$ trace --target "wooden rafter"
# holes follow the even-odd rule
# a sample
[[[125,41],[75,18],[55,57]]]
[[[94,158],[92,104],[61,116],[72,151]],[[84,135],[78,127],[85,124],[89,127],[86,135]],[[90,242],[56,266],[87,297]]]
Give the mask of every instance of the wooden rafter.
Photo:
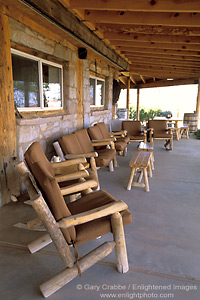
[[[169,0],[167,1],[163,0],[153,1],[140,0],[134,1],[126,0],[120,1],[122,0],[111,0],[107,1],[99,0],[70,0],[70,4],[72,8],[81,9],[104,10],[110,10],[133,11],[143,11],[145,12],[149,11],[158,12],[192,12],[190,13],[196,12],[200,12],[200,4],[198,0],[176,1]]]
[[[191,14],[185,13],[171,13],[165,12],[167,13],[144,12],[117,11],[118,12],[112,11],[107,11],[85,10],[85,20],[91,22],[95,23],[96,22],[101,23],[132,24],[137,24],[158,25],[171,26],[196,27],[200,27],[200,15],[196,13]]]
[[[200,36],[188,36],[182,35],[184,36],[174,35],[163,35],[143,34],[126,33],[120,32],[104,32],[104,38],[111,40],[122,40],[126,41],[145,42],[151,42],[170,43],[178,43],[183,44],[181,43],[192,44],[200,44]],[[200,33],[200,28],[199,31]]]
[[[145,82],[146,84],[146,81],[143,75],[140,75],[140,77],[144,84]]]
[[[200,32],[198,27],[186,27],[168,26],[152,25],[140,24],[142,25],[134,24],[121,24],[101,23],[97,23],[96,21],[95,25],[97,29],[98,27],[102,32],[106,33],[107,32],[120,33],[135,34],[156,35],[160,36],[165,35],[166,37],[171,36],[181,36],[185,37],[200,36]]]
[[[167,49],[180,50],[199,51],[200,49],[200,44],[186,44],[170,43],[166,43],[148,42],[137,42],[131,41],[133,42],[127,41],[111,41],[112,44],[115,45],[116,49],[123,50],[129,50],[129,48],[134,47],[154,48],[159,49]]]

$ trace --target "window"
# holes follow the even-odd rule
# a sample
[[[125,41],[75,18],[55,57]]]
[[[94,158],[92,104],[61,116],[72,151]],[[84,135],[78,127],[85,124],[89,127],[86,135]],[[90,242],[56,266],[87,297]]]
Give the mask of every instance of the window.
[[[14,100],[16,105],[19,110],[29,110],[52,109],[60,109],[63,107],[62,82],[62,66],[60,65],[49,62],[30,55],[25,54],[16,50],[12,50],[12,58],[13,78],[14,96]]]
[[[90,77],[90,105],[93,106],[100,107],[104,105],[104,101],[105,85],[105,81],[102,79],[94,77]]]

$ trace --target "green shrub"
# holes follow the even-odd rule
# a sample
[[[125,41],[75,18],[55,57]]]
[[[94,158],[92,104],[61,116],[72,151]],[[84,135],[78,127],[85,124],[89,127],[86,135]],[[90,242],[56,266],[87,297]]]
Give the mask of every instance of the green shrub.
[[[161,112],[161,109],[154,109],[152,108],[147,111],[143,108],[141,108],[139,112],[139,117],[141,122],[148,121],[149,119],[153,119],[157,116],[160,116]],[[137,113],[135,108],[131,106],[129,110],[129,118],[135,120],[137,119]]]
[[[198,130],[195,132],[194,131],[194,135],[195,135],[197,139],[200,139],[200,129]]]

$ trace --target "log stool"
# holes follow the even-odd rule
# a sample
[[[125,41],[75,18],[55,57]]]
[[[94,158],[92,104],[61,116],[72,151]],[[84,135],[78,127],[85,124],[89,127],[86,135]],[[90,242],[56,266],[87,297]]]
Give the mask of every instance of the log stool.
[[[180,129],[180,135],[181,139],[184,135],[183,134],[185,131],[185,136],[188,140],[189,138],[189,126],[187,125],[183,125]]]
[[[150,160],[151,165],[151,169],[154,170],[154,157],[153,153],[154,147],[153,143],[144,142],[140,142],[138,146],[138,150],[141,152],[149,152],[151,153]]]
[[[149,185],[147,173],[147,168],[149,171],[149,176],[152,177],[151,163],[150,162],[151,156],[151,152],[136,152],[129,163],[130,168],[131,166],[131,171],[127,187],[127,191],[131,189],[131,186],[143,187],[145,186],[146,193],[147,192],[149,192]],[[141,169],[141,173],[139,177],[137,182],[133,182],[134,175],[137,168]],[[142,183],[141,182],[142,176],[144,176],[144,184]]]

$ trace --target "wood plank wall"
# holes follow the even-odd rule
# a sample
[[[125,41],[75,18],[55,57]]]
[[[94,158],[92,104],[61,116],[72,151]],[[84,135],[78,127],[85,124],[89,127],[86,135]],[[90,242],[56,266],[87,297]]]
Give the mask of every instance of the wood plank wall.
[[[8,17],[0,13],[0,22],[1,26],[0,35],[1,55],[0,56],[0,150],[1,148],[0,155],[0,205],[8,203],[10,199],[11,194],[15,192],[14,167],[14,158],[16,155],[16,133],[15,116],[14,105],[13,82],[12,78],[11,57],[10,38]]]

